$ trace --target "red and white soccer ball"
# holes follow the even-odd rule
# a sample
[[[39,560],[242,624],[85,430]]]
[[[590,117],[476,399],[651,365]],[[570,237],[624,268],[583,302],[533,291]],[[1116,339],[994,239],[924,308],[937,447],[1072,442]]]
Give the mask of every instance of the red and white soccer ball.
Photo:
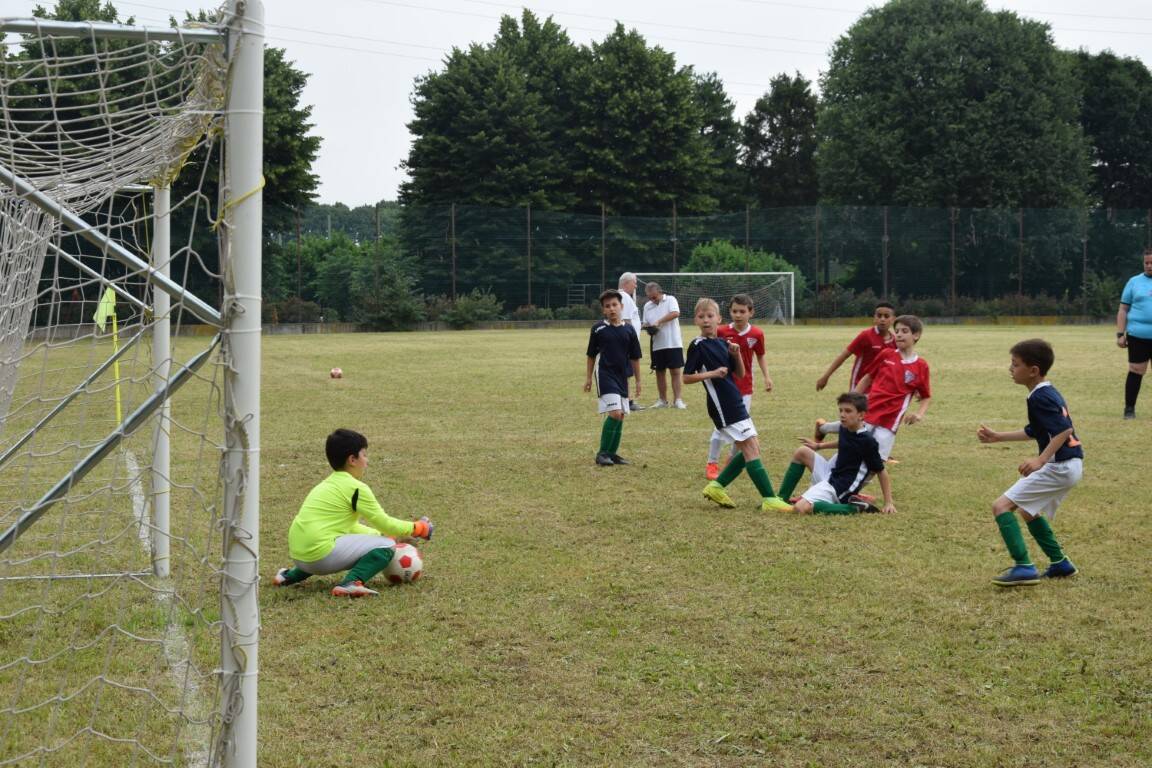
[[[343,372],[341,368],[337,367],[333,367],[330,371],[330,378],[334,379],[338,379],[343,378]]]
[[[393,557],[385,571],[386,578],[390,583],[395,584],[409,583],[419,578],[423,570],[423,560],[420,552],[414,545],[407,543],[397,543]]]

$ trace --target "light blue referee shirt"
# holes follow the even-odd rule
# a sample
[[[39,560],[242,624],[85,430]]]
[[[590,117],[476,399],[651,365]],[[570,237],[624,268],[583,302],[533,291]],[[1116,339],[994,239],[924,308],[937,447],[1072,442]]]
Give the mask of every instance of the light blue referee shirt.
[[[1129,335],[1144,339],[1152,340],[1152,278],[1142,273],[1131,278],[1127,283],[1122,294],[1121,303],[1129,306],[1126,331]]]

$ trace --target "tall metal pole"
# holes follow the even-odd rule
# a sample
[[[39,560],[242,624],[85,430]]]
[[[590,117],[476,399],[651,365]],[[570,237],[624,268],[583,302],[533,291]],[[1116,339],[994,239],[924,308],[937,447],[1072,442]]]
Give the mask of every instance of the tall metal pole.
[[[814,207],[815,219],[815,279],[816,285],[817,305],[819,305],[819,295],[821,287],[820,260],[821,251],[820,228],[820,207],[818,205]]]
[[[889,207],[884,205],[883,210],[883,227],[882,250],[882,283],[883,297],[886,301],[889,296]]]
[[[171,414],[171,401],[165,399],[158,412],[153,431],[153,461],[151,475],[151,551],[153,571],[156,576],[164,578],[170,576],[170,495],[171,462],[170,458]],[[171,372],[170,297],[162,291],[153,291],[153,360],[155,364],[156,390],[161,392],[167,388]],[[170,276],[171,241],[170,186],[154,188],[154,233],[152,251],[152,267],[165,278]]]
[[[223,764],[228,768],[254,768],[257,764],[257,691],[259,620],[258,589],[259,572],[261,281],[264,8],[261,0],[228,0],[232,76],[226,111],[227,162],[224,278],[227,325],[224,353],[224,405],[227,424],[223,462],[225,555],[221,581],[222,667],[221,721],[223,728]]]
[[[600,290],[603,291],[606,287],[606,208],[603,202],[601,204],[601,283]]]
[[[296,229],[296,246],[297,268],[297,299],[302,299],[302,270],[301,247],[301,222],[299,208],[294,208]]]
[[[957,300],[957,275],[956,252],[956,226],[958,215],[957,207],[950,207],[950,301],[952,314],[955,316]]]
[[[454,302],[457,295],[457,262],[456,239],[456,204],[452,203],[450,209],[450,238],[451,260],[451,297]]]
[[[531,203],[527,203],[526,218],[526,246],[527,268],[527,305],[532,306],[532,240],[531,217]]]
[[[746,204],[745,219],[745,250],[750,251],[750,204]],[[746,260],[745,271],[749,271],[748,255],[746,253]]]
[[[1021,307],[1023,295],[1024,250],[1024,210],[1022,208],[1018,210],[1018,281],[1017,304],[1017,312],[1021,312]]]
[[[678,243],[677,208],[676,202],[674,199],[672,202],[672,272],[678,272]]]

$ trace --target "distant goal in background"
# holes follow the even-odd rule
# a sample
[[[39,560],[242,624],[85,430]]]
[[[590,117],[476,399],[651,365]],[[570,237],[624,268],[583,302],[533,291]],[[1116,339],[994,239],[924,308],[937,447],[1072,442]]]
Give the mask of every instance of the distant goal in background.
[[[651,282],[657,282],[665,292],[674,296],[680,306],[681,322],[691,324],[696,302],[703,297],[713,298],[720,305],[721,315],[729,321],[728,308],[732,296],[742,293],[753,298],[755,315],[753,322],[757,324],[793,324],[795,312],[794,274],[790,272],[729,272],[697,273],[671,272],[667,273],[637,273],[636,301],[639,308],[644,306],[646,285]]]
[[[176,28],[146,28],[104,23],[0,18],[0,627],[0,765],[256,765],[260,313],[263,15],[261,2],[232,2],[204,23]]]

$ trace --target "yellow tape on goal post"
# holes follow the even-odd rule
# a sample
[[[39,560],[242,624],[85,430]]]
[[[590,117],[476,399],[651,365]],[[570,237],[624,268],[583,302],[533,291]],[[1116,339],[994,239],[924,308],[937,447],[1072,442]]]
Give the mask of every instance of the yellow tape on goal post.
[[[113,355],[118,354],[118,332],[116,310],[116,295],[113,287],[107,287],[99,302],[92,318],[101,332],[105,330],[108,320],[111,319],[112,329]],[[113,364],[113,373],[115,381],[115,411],[117,425],[122,424],[122,409],[119,362],[117,358]]]

